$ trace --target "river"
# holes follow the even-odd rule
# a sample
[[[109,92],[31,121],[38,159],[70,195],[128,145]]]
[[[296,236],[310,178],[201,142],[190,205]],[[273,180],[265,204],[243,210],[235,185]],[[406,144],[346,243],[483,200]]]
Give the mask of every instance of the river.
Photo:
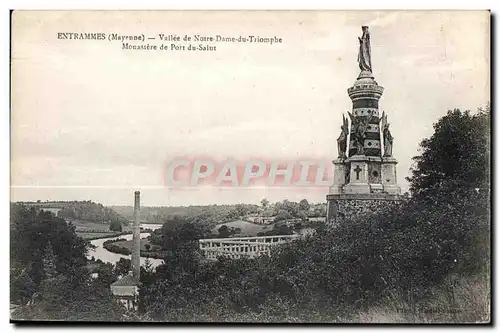
[[[87,256],[89,258],[94,257],[97,261],[97,259],[114,264],[122,258],[131,259],[131,255],[125,255],[111,252],[107,250],[103,247],[103,243],[108,240],[111,240],[121,238],[131,240],[133,236],[132,234],[123,235],[112,237],[93,240],[90,243],[96,247],[90,250]],[[164,262],[162,259],[158,259],[148,258],[153,267],[155,268]],[[162,226],[159,224],[142,224],[141,227],[150,229],[154,230],[159,228]],[[141,257],[140,260],[141,266],[145,265],[146,257]],[[147,233],[141,233],[141,239],[146,238],[151,234],[146,232]]]

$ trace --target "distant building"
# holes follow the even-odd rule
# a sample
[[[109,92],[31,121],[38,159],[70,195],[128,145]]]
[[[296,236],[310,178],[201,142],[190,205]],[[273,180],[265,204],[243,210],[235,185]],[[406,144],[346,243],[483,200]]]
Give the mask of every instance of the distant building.
[[[297,223],[301,223],[304,221],[300,218],[294,218],[290,219],[286,219],[285,221],[285,224],[289,227],[293,226]]]
[[[255,218],[254,223],[259,224],[270,224],[274,222],[275,220],[275,216],[269,217],[260,216]]]
[[[256,219],[260,218],[256,215],[251,214],[253,215],[248,215],[243,217],[242,220],[248,222],[252,223],[256,223]]]
[[[53,215],[57,217],[59,212],[62,209],[60,208],[43,207],[40,207],[36,209],[40,211],[49,212],[53,214]]]
[[[272,246],[289,242],[300,238],[302,235],[278,235],[276,236],[242,237],[232,238],[199,239],[199,245],[200,249],[204,254],[205,258],[209,260],[217,260],[218,257],[223,256],[233,259],[237,259],[245,257],[250,258],[254,258],[263,255],[269,255]]]
[[[136,311],[138,304],[138,296],[139,292],[138,283],[137,279],[133,276],[133,272],[131,270],[128,275],[111,284],[111,290],[113,294],[117,301],[124,305],[127,310],[132,310]]]
[[[308,219],[310,220],[308,221],[313,222],[324,222],[326,221],[326,217],[312,217]]]

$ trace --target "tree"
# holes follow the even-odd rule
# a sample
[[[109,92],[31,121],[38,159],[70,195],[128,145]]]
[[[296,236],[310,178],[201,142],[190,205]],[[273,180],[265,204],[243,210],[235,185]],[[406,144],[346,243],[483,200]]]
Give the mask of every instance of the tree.
[[[275,221],[280,221],[293,218],[292,214],[288,211],[283,209],[279,211],[278,212],[275,218]]]
[[[171,245],[175,247],[182,247],[197,241],[199,239],[204,237],[204,227],[198,224],[190,222],[186,222],[186,223],[176,226],[171,232],[167,232],[164,236],[164,240],[170,239]],[[162,248],[167,248],[172,247],[167,244],[163,244],[168,246]]]
[[[273,233],[276,235],[286,235],[293,234],[293,233],[292,229],[285,224],[283,223],[278,223],[274,225],[273,229]]]
[[[98,273],[96,281],[96,284],[100,285],[100,288],[106,289],[109,288],[112,283],[118,280],[118,274],[116,274],[115,268],[113,264],[109,263],[97,262],[95,263],[99,263],[99,266],[96,272]]]
[[[297,217],[301,219],[303,221],[308,221],[308,216],[306,212],[301,210],[297,213]]]
[[[296,216],[299,210],[299,206],[298,203],[289,201],[289,200],[284,199],[278,206],[277,204],[278,211],[283,210],[287,211],[291,216]]]
[[[151,245],[149,244],[145,244],[144,246],[146,251],[150,251],[151,247]]]
[[[120,221],[114,220],[110,222],[110,231],[122,232],[122,223],[121,225]]]
[[[122,320],[123,314],[121,307],[114,299],[108,286],[104,288],[87,277],[84,283],[75,284],[72,278],[61,275],[53,278],[44,280],[41,285],[39,290],[29,304],[21,307],[12,314],[13,318],[24,319],[47,320],[92,321],[118,321]]]
[[[423,140],[421,144],[421,154],[413,159],[415,163],[411,170],[413,175],[408,178],[413,201],[420,207],[416,209],[425,211],[414,215],[420,216],[426,211],[429,216],[418,218],[423,221],[440,221],[439,227],[433,224],[434,229],[427,233],[434,235],[442,235],[442,239],[435,240],[439,243],[446,242],[456,247],[456,256],[463,256],[461,263],[462,269],[471,272],[480,270],[489,267],[490,205],[490,131],[491,116],[489,104],[485,109],[479,109],[477,114],[472,114],[468,111],[462,112],[457,109],[450,111],[433,126],[435,131],[431,137]]]
[[[89,243],[76,235],[74,226],[48,212],[39,212],[19,204],[12,204],[11,209],[11,247],[16,250],[11,252],[11,301],[21,305],[11,316],[16,319],[57,320],[120,320],[122,315],[117,308],[109,289],[109,284],[104,284],[100,281],[93,281],[86,266],[87,262],[86,254]]]
[[[263,208],[265,208],[269,205],[269,201],[265,198],[264,197],[261,201],[261,204]]]
[[[42,211],[38,212],[33,208],[28,208],[20,204],[11,204],[11,228],[10,232],[11,246],[16,251],[11,251],[11,267],[18,271],[28,275],[24,280],[33,282],[37,289],[47,272],[52,276],[56,274],[62,274],[68,276],[80,276],[87,262],[86,255],[89,243],[76,235],[74,226],[48,212]],[[26,276],[20,274],[15,276]]]
[[[148,295],[147,291],[149,287],[155,282],[157,276],[154,271],[154,269],[149,258],[146,258],[144,266],[141,266],[141,270],[140,277],[141,287],[139,290],[139,305],[138,307],[139,313],[143,314],[145,311],[144,297]]]
[[[480,108],[478,113],[473,115],[468,111],[462,112],[457,109],[450,111],[434,125],[434,134],[429,138],[422,141],[420,145],[421,154],[413,158],[414,164],[411,169],[412,175],[406,179],[410,182],[410,191],[414,197],[429,197],[438,192],[445,192],[453,188],[468,191],[479,189],[489,191],[490,131],[490,110],[489,106],[484,110]]]
[[[229,228],[225,225],[222,225],[218,230],[220,239],[221,238],[227,238],[231,236],[231,232]]]
[[[11,269],[10,282],[10,301],[15,304],[25,304],[29,300],[36,290],[38,286],[32,279],[32,275],[27,268],[23,268],[19,269]]]
[[[239,218],[247,214],[248,210],[246,206],[247,205],[241,204],[236,204],[235,209],[238,218]]]
[[[310,207],[310,206],[309,202],[305,199],[302,199],[299,203],[299,208],[300,210],[305,212],[309,211]]]
[[[130,259],[120,258],[121,259],[117,262],[116,263],[114,270],[114,274],[115,274],[118,276],[124,276],[128,274],[128,273],[131,269],[131,261]]]

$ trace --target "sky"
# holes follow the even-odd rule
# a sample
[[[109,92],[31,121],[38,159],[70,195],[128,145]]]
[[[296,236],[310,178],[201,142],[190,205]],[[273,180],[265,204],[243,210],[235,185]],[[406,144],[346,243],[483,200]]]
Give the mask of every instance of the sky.
[[[331,160],[337,157],[337,139],[344,114],[353,108],[347,92],[359,73],[357,61],[358,43],[362,25],[370,26],[373,71],[376,81],[386,89],[378,105],[387,113],[394,139],[393,155],[399,162],[397,168],[398,182],[405,192],[413,155],[417,155],[419,142],[433,133],[432,125],[450,109],[474,110],[489,103],[489,67],[489,13],[485,11],[397,12],[346,11],[218,12],[98,12],[19,12],[14,12],[12,25],[11,140],[11,201],[54,200],[90,200],[108,205],[133,205],[133,191],[140,189],[143,206],[158,206],[257,203],[264,197],[271,201],[307,199],[311,202],[324,202],[328,188],[258,186],[222,188],[203,186],[171,189],[164,184],[165,165],[179,156],[194,158],[199,156],[222,162],[228,158],[244,161],[254,158],[267,161],[290,160]],[[57,39],[59,32],[137,34],[157,37],[150,44],[161,45],[157,34],[195,35],[255,36],[283,38],[280,44],[216,43],[217,51],[143,51],[123,50],[119,41]]]

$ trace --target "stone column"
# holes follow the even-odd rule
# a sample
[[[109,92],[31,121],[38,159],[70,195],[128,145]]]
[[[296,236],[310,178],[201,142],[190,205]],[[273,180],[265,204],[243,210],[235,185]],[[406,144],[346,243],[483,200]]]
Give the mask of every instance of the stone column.
[[[140,279],[140,192],[135,190],[134,213],[133,236],[133,246],[132,250],[131,263],[133,274],[137,281],[141,280]]]
[[[384,88],[378,85],[374,78],[372,73],[368,71],[361,71],[353,86],[348,89],[349,96],[352,101],[352,113],[358,120],[365,121],[369,116],[370,122],[365,134],[365,140],[363,145],[364,149],[364,154],[367,156],[381,156],[380,143],[380,132],[377,130],[380,118],[379,117],[379,100],[383,94]],[[348,156],[352,157],[357,154],[357,149],[352,134],[355,129],[351,121],[351,136],[349,144],[349,152]]]

